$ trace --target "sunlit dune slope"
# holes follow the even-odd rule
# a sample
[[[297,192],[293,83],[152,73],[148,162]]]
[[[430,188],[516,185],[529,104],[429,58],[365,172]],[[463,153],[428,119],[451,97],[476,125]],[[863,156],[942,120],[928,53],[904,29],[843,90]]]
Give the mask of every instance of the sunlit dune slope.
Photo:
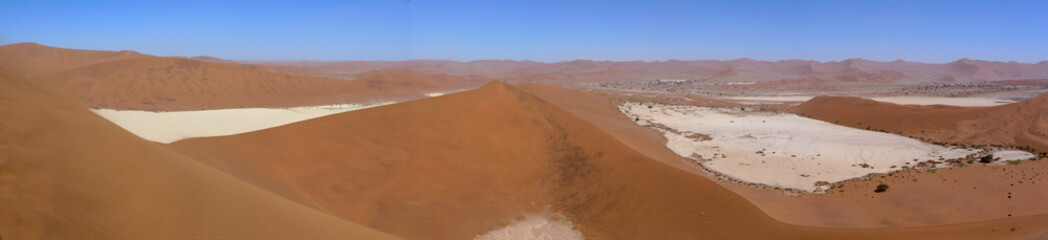
[[[24,77],[31,78],[50,74],[85,66],[112,61],[142,58],[152,58],[152,56],[142,54],[132,51],[121,51],[117,52],[111,51],[82,50],[58,48],[40,45],[35,43],[20,43],[0,46],[0,65],[5,65],[10,69]]]
[[[511,86],[496,82],[476,90],[423,100],[333,115],[266,130],[230,136],[182,140],[173,144],[174,148],[208,164],[266,189],[329,213],[389,233],[411,239],[466,239],[500,227],[525,214],[547,210],[565,214],[585,236],[597,239],[780,239],[989,238],[1013,238],[1037,234],[1048,228],[1048,217],[1015,218],[1001,221],[928,228],[875,229],[839,229],[793,226],[774,221],[744,199],[700,176],[676,169],[641,155],[577,116]],[[1000,231],[1015,226],[1016,231]]]
[[[795,107],[793,111],[808,117],[858,128],[876,130],[882,129],[892,133],[897,133],[901,131],[903,135],[929,138],[938,142],[974,144],[1013,144],[1019,146],[1028,146],[1040,151],[1048,151],[1048,95],[1043,95],[1038,97],[1015,103],[990,107],[956,107],[935,105],[931,106],[899,105],[852,97],[839,97],[821,96]]]
[[[144,141],[110,123],[78,105],[40,88],[15,75],[13,71],[0,67],[0,238],[5,239],[385,239],[391,236],[331,216],[265,191],[186,157],[161,145]]]
[[[237,65],[205,62],[181,58],[164,58],[154,57],[102,63],[46,76],[33,80],[83,101],[90,107],[101,108],[147,110],[190,110],[253,107],[286,107],[320,105],[344,103],[370,104],[424,97],[425,93],[438,90],[447,90],[453,86],[463,86],[457,78],[444,75],[428,75],[399,71],[387,71],[375,72],[352,81],[324,78],[289,75],[250,69]]]

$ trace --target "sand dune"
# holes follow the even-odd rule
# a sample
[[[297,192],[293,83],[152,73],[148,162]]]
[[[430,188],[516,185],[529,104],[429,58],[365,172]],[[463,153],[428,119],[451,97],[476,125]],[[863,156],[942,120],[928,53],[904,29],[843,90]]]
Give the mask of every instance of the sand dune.
[[[156,57],[129,51],[114,52],[55,48],[32,43],[22,43],[0,46],[0,63],[10,66],[14,71],[47,88],[71,97],[93,108],[159,111],[243,108],[260,107],[264,108],[309,106],[333,104],[361,104],[365,105],[422,98],[434,92],[444,93],[477,87],[479,83],[474,78],[452,76],[444,74],[422,74],[403,70],[379,69],[358,72],[347,78],[351,80],[283,74],[229,61],[204,61],[174,57]]]
[[[972,144],[1014,144],[1020,146],[1029,146],[1040,152],[1048,151],[1048,119],[1044,115],[1048,106],[1048,95],[1044,95],[1016,103],[990,107],[969,107],[898,105],[851,97],[834,97],[820,96],[798,106],[793,111],[804,116],[857,128],[883,129],[893,133],[901,131],[903,135],[929,138],[933,141]]]
[[[412,102],[333,115],[266,130],[224,137],[190,139],[172,143],[175,148],[228,173],[287,197],[330,213],[398,236],[415,239],[454,239],[471,238],[511,224],[513,219],[548,210],[566,216],[584,236],[601,239],[762,238],[792,239],[801,238],[943,238],[1010,238],[1042,233],[1048,226],[1048,217],[1034,217],[926,228],[874,229],[843,229],[802,227],[783,224],[773,220],[742,198],[702,177],[672,168],[643,156],[618,142],[595,126],[545,101],[501,83],[492,83],[480,89]],[[1016,231],[996,231],[1019,225]]]
[[[735,83],[739,76],[765,76],[826,82],[889,82],[920,75],[918,82],[950,75],[950,81],[1042,76],[1043,64],[997,63],[963,59],[949,64],[868,61],[860,59],[824,63],[798,60],[768,62],[745,59],[726,61],[606,62],[582,60],[552,64],[508,61],[436,61],[248,64],[218,59],[157,58],[130,52],[83,51],[21,44],[0,47],[0,60],[13,65],[13,70],[0,69],[0,216],[0,238],[97,239],[381,239],[396,236],[413,239],[468,239],[477,237],[559,233],[563,236],[605,239],[1005,239],[1048,236],[1048,215],[1036,215],[1044,184],[1040,175],[1025,175],[1048,168],[1042,161],[993,167],[944,169],[941,176],[907,172],[879,180],[892,183],[892,192],[874,196],[860,194],[795,197],[747,192],[705,177],[664,147],[662,137],[623,118],[614,108],[616,97],[578,98],[582,93],[539,86],[527,87],[541,98],[497,81],[479,89],[394,105],[330,115],[274,128],[228,136],[182,140],[169,145],[146,142],[95,115],[78,104],[47,92],[52,89],[94,107],[151,110],[189,110],[249,107],[278,107],[416,99],[476,86],[466,75],[498,76],[511,81],[566,83],[632,81],[654,77],[701,79],[719,74]],[[1042,118],[1043,98],[995,107],[902,106],[849,98],[818,97],[793,110],[799,113],[848,126],[869,126],[942,141],[1028,144],[1040,149],[1048,138]],[[908,224],[943,226],[888,228],[831,228],[790,225],[774,219],[812,225],[894,226],[891,217]],[[981,198],[1004,191],[1016,191],[1017,204]],[[848,192],[868,192],[871,182],[848,182]],[[663,96],[650,95],[665,101],[707,101]],[[965,220],[931,220],[923,215],[958,217]],[[1000,151],[1001,159],[1027,156]],[[1002,183],[1019,178],[1017,186],[1004,187]],[[547,213],[565,218],[534,218]],[[980,197],[967,202],[957,194]],[[35,76],[28,82],[14,73]]]
[[[144,58],[103,63],[48,76],[35,80],[86,102],[89,107],[100,108],[144,110],[191,110],[254,107],[288,107],[360,102],[373,99],[363,98],[365,87],[344,80],[304,77],[278,74],[248,69],[233,65],[203,62],[174,58]]]
[[[31,78],[55,73],[95,64],[106,62],[122,60],[144,58],[151,58],[152,56],[142,54],[132,51],[120,51],[118,52],[110,51],[83,50],[58,48],[45,46],[34,43],[20,43],[0,46],[0,65],[4,65],[24,77]]]
[[[76,104],[50,93],[22,79],[9,70],[0,67],[0,193],[0,236],[4,239],[347,239],[386,239],[390,236],[325,214],[260,189],[210,168],[163,146],[141,140]]]
[[[393,70],[370,72],[352,81],[281,74],[250,69],[235,65],[204,62],[179,58],[163,58],[154,57],[102,63],[46,76],[35,80],[83,101],[89,106],[95,108],[134,110],[189,110],[264,107],[285,107],[308,106],[347,103],[368,105],[385,102],[422,98],[427,92],[452,90],[470,86],[458,78],[442,75],[427,75]]]
[[[902,105],[919,105],[923,106],[936,105],[943,105],[965,107],[980,107],[997,106],[1012,103],[1015,101],[1001,99],[972,97],[911,97],[875,97],[870,99],[877,101],[897,104]]]

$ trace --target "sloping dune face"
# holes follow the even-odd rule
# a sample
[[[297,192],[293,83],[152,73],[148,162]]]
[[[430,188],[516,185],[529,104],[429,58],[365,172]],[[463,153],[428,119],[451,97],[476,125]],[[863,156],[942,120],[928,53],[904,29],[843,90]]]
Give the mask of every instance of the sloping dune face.
[[[0,194],[0,238],[7,239],[347,239],[389,239],[388,235],[333,217],[250,185],[199,163],[163,146],[141,140],[76,104],[51,94],[16,76],[12,71],[0,67]]]
[[[426,74],[397,70],[379,70],[360,73],[348,80],[290,75],[254,69],[249,65],[210,62],[181,58],[156,57],[129,51],[113,52],[54,48],[31,43],[0,46],[0,63],[10,66],[13,71],[57,92],[78,100],[93,108],[158,111],[246,108],[264,108],[309,106],[352,103],[365,105],[422,98],[428,93],[455,91],[476,87],[477,83],[471,79],[441,74]]]
[[[342,80],[288,75],[259,71],[228,64],[212,63],[176,58],[146,58],[103,63],[47,76],[36,80],[83,101],[89,106],[96,108],[136,110],[184,110],[223,109],[249,107],[283,107],[321,105],[357,101],[362,100],[349,93],[361,92],[362,88],[351,82]]]
[[[962,107],[899,105],[852,97],[838,97],[820,96],[794,108],[793,111],[804,116],[857,128],[885,129],[889,132],[903,132],[903,135],[924,137],[940,142],[975,144],[1009,144],[1032,147],[1039,152],[1048,151],[1048,95],[1043,95],[1038,97],[1015,103],[999,106],[966,108]]]
[[[33,43],[20,43],[0,46],[0,64],[5,65],[15,72],[27,78],[32,78],[99,63],[122,60],[142,58],[151,58],[152,56],[146,55],[131,51],[122,51],[118,52],[108,51],[81,50],[57,48],[45,46]]]
[[[518,217],[547,210],[568,215],[585,235],[603,238],[674,238],[704,236],[753,236],[754,232],[732,231],[723,225],[741,226],[749,219],[767,219],[742,199],[700,178],[645,159],[578,118],[533,96],[501,83],[492,83],[478,90],[412,102],[339,114],[257,132],[225,137],[190,139],[174,143],[176,148],[212,165],[289,197],[344,218],[410,239],[468,239],[509,224]],[[676,189],[697,189],[678,194]],[[720,230],[711,221],[722,222]],[[679,220],[688,224],[669,224]]]
[[[640,155],[589,123],[536,97],[501,83],[491,83],[479,89],[423,100],[339,114],[260,131],[231,136],[190,139],[172,143],[175,149],[247,181],[325,212],[389,233],[411,239],[470,239],[512,224],[518,219],[541,212],[561,213],[586,237],[600,239],[725,239],[895,238],[1012,238],[1039,233],[1047,227],[1045,218],[1018,218],[1003,221],[932,228],[882,229],[822,229],[786,225],[772,220],[744,199],[702,177],[673,168]],[[1013,232],[996,230],[1022,225]]]

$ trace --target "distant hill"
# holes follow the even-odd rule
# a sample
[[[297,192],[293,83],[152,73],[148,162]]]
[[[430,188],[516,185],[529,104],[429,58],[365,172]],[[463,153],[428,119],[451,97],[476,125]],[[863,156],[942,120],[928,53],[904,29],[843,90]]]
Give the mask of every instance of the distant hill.
[[[479,76],[513,82],[596,82],[613,80],[618,81],[646,81],[658,78],[684,78],[714,82],[753,82],[778,81],[782,84],[799,80],[823,82],[930,83],[942,82],[947,83],[981,81],[1048,79],[1048,61],[1033,63],[1001,62],[976,60],[964,58],[948,63],[925,63],[900,60],[885,62],[856,58],[839,61],[821,62],[806,60],[761,61],[746,58],[733,60],[604,61],[578,60],[565,62],[545,63],[530,61],[498,60],[483,60],[464,62],[444,60],[368,61],[238,61],[206,56],[185,58],[216,63],[237,64],[251,69],[288,74],[330,78],[351,79],[364,72],[379,70],[395,70],[416,72],[424,74],[445,74],[455,76]],[[31,78],[38,76],[102,62],[146,56],[128,51],[115,52],[61,49],[29,43],[0,46],[0,61]]]
[[[1048,79],[1048,61],[1035,63],[998,62],[964,59],[949,63],[938,64],[902,61],[881,62],[857,58],[842,61],[822,62],[804,60],[763,61],[744,59],[726,61],[708,60],[681,61],[677,60],[648,62],[640,61],[619,62],[579,60],[568,62],[544,63],[525,61],[479,61],[461,62],[442,60],[414,60],[393,62],[385,61],[334,61],[330,62],[308,61],[289,62],[285,61],[252,61],[239,62],[255,68],[270,71],[332,77],[348,76],[361,72],[380,69],[399,69],[431,74],[438,73],[460,76],[476,75],[502,79],[512,82],[536,82],[540,81],[561,82],[594,82],[607,81],[609,77],[619,81],[648,81],[658,78],[683,78],[714,82],[756,82],[811,79],[827,82],[921,83],[946,83],[982,81]],[[615,75],[601,74],[612,70]]]

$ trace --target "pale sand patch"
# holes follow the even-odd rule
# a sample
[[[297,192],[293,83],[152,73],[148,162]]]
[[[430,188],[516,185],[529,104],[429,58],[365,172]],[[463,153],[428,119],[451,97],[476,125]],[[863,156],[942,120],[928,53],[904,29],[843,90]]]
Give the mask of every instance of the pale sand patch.
[[[726,99],[740,101],[740,103],[754,105],[766,103],[784,103],[801,102],[805,102],[815,97],[813,96],[738,96],[734,97],[726,97]]]
[[[914,96],[897,96],[893,97],[878,97],[866,98],[872,100],[903,105],[920,105],[924,106],[931,105],[942,105],[966,107],[981,107],[1002,105],[1015,102],[1011,100],[992,98],[968,97],[936,97]],[[739,103],[751,105],[774,103],[794,103],[805,102],[813,98],[813,96],[737,96],[735,97],[726,97],[726,99],[738,101]]]
[[[435,97],[442,96],[448,94],[460,92],[467,90],[470,90],[468,89],[456,89],[458,90],[439,92],[435,92],[425,93],[424,95],[427,97]]]
[[[991,98],[963,97],[951,98],[953,97],[933,97],[911,96],[905,97],[875,97],[869,99],[882,102],[886,102],[903,105],[943,105],[967,107],[981,107],[1002,105],[1015,102],[1010,100]]]
[[[774,113],[741,111],[737,109],[652,104],[626,103],[619,108],[631,118],[639,118],[638,124],[643,125],[651,124],[662,130],[668,140],[667,147],[677,154],[697,161],[707,169],[741,181],[813,192],[826,190],[827,185],[816,186],[817,182],[831,183],[864,176],[873,173],[886,173],[929,160],[961,158],[978,151],[943,147],[896,135],[850,128],[786,113]],[[691,135],[695,133],[709,135],[708,139]]]
[[[259,130],[338,113],[389,104],[367,105],[348,104],[277,109],[261,108],[228,109],[193,111],[152,112],[148,111],[119,110],[107,109],[93,109],[92,111],[99,115],[142,138],[151,141],[162,143],[169,143],[188,138],[231,135]]]
[[[1035,154],[1023,151],[1015,150],[1000,150],[989,153],[997,159],[997,163],[1002,164],[1008,162],[1006,161],[1011,161],[1028,160],[1037,156]]]
[[[536,215],[534,216],[529,216],[522,220],[513,223],[503,228],[491,231],[482,235],[477,236],[474,240],[579,240],[583,239],[581,234],[573,229],[573,223],[562,220],[553,220],[552,216],[542,215]]]

